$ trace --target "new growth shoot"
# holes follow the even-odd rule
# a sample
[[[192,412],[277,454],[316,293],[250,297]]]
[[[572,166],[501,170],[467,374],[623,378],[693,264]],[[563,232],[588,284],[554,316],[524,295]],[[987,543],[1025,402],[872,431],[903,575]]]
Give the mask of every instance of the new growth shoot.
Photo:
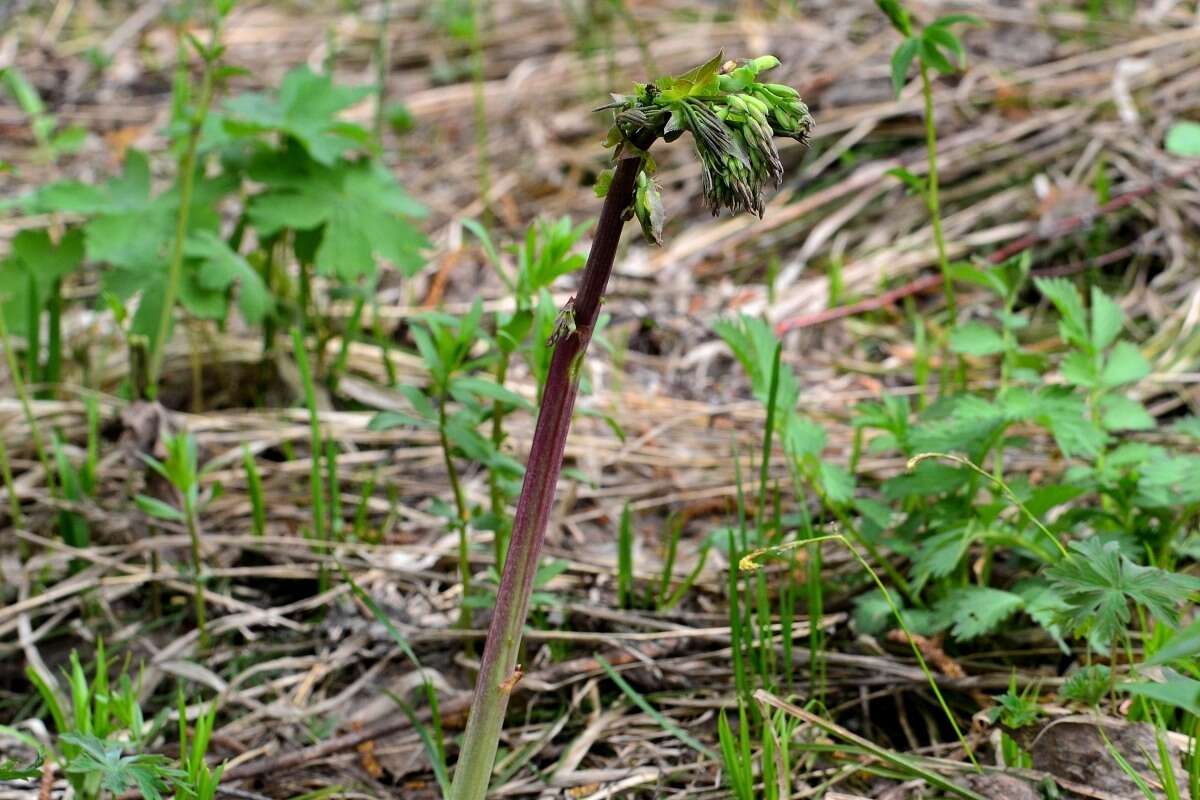
[[[615,120],[604,145],[614,148],[615,170],[602,175],[595,189],[605,201],[580,285],[548,346],[554,347],[525,474],[469,718],[450,795],[453,800],[482,800],[487,792],[509,697],[506,684],[517,668],[517,657],[542,541],[549,520],[584,357],[610,275],[624,222],[636,216],[647,239],[660,245],[665,215],[659,187],[653,180],[655,165],[647,150],[660,138],[670,143],[690,132],[702,168],[704,203],[717,215],[721,210],[763,212],[763,193],[768,184],[780,185],[784,169],[773,138],[782,136],[806,143],[813,122],[797,91],[787,85],[761,82],[760,76],[780,64],[774,56],[728,62],[720,55],[685,74],[636,85],[632,95],[617,95],[601,110],[613,110]]]

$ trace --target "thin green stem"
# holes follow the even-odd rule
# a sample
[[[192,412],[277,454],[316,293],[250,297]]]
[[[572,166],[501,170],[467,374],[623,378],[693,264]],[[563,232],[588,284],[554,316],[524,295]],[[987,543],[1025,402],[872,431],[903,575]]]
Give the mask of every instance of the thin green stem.
[[[943,286],[951,327],[955,326],[957,319],[957,304],[947,256],[940,211],[938,159],[936,124],[934,110],[932,85],[927,66],[922,60],[920,67],[924,105],[924,112],[928,166],[928,176],[926,198],[931,217],[939,264],[943,278]]]
[[[206,606],[204,596],[202,569],[202,558],[199,533],[195,510],[189,505],[185,511],[185,519],[190,542],[194,587],[194,608],[199,638],[199,650],[203,652],[208,649],[209,642],[206,624]]]
[[[215,58],[206,52],[199,103],[190,121],[186,149],[180,163],[180,194],[175,233],[170,256],[166,285],[156,338],[152,343],[148,389],[152,396],[157,396],[159,380],[168,337],[170,332],[175,303],[180,290],[185,245],[194,188],[198,146],[203,126],[213,100],[215,84]],[[216,46],[220,31],[219,20],[213,27],[212,47]]]
[[[17,396],[30,431],[36,453],[45,472],[47,484],[52,494],[57,496],[55,476],[36,417],[33,412],[29,393],[18,364],[2,306],[0,306],[0,344],[4,348],[6,360]]]
[[[471,579],[471,571],[469,559],[469,537],[468,532],[469,512],[456,465],[453,458],[451,446],[447,432],[446,400],[444,396],[439,399],[438,411],[439,419],[439,440],[458,515],[456,524],[459,534],[458,566],[462,585],[462,600],[459,623],[461,628],[467,629],[471,628],[472,614],[466,599],[470,596]]]

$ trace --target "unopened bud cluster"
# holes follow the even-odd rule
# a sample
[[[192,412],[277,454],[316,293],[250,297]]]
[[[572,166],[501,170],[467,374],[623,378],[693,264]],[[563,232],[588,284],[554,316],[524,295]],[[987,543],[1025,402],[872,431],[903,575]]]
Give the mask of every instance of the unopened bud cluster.
[[[658,137],[669,142],[690,131],[702,166],[703,196],[715,216],[724,207],[732,212],[749,211],[763,215],[763,190],[768,182],[779,185],[784,171],[773,137],[782,136],[806,142],[813,123],[808,109],[795,89],[783,84],[759,82],[759,75],[779,65],[775,56],[763,56],[752,60],[724,62],[721,55],[683,75],[638,85],[633,96],[614,96],[615,121],[607,144],[643,150]],[[646,193],[646,202],[633,208],[649,238],[662,227],[648,222],[657,199],[648,194],[657,191],[651,182],[639,183],[638,194]]]

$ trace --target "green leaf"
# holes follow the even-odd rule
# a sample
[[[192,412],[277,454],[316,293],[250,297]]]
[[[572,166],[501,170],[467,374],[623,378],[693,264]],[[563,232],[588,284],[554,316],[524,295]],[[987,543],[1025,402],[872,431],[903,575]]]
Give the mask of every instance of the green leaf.
[[[961,41],[954,33],[943,27],[932,25],[924,29],[923,36],[926,41],[939,48],[944,49],[954,54],[960,67],[965,66],[966,60],[966,53]]]
[[[1171,154],[1184,157],[1200,157],[1200,123],[1189,121],[1181,121],[1171,126],[1167,133],[1165,141],[1165,149]]]
[[[118,796],[135,787],[146,800],[161,800],[170,780],[183,777],[186,773],[169,767],[169,762],[165,756],[140,754],[127,756],[122,755],[123,745],[117,742],[108,742],[91,735],[64,733],[60,739],[79,748],[79,752],[66,764],[65,771],[69,774],[88,776],[98,776],[100,787]]]
[[[912,37],[913,31],[910,16],[902,4],[897,0],[876,0],[877,5],[890,21],[895,30],[905,37]]]
[[[1130,619],[1129,602],[1137,603],[1156,619],[1173,626],[1178,618],[1178,605],[1187,602],[1190,595],[1200,589],[1200,579],[1155,568],[1140,566],[1121,553],[1117,541],[1104,542],[1094,536],[1083,541],[1071,543],[1072,557],[1061,561],[1049,568],[1046,573],[1052,584],[1061,594],[1068,608],[1064,615],[1065,622],[1075,631],[1089,630],[1101,643],[1112,642],[1127,629]]]
[[[607,196],[612,180],[614,173],[613,169],[605,169],[598,175],[593,188],[596,198],[603,198]]]
[[[978,27],[983,27],[986,23],[979,17],[971,14],[961,13],[945,15],[934,20],[928,27],[939,27],[944,28],[959,24],[963,24]]]
[[[1170,707],[1184,710],[1196,717],[1200,717],[1200,682],[1169,669],[1164,671],[1164,681],[1122,682],[1116,687],[1121,691],[1165,703]]]
[[[1005,342],[1000,333],[991,327],[979,322],[971,322],[955,327],[950,336],[950,347],[953,352],[978,356],[986,356],[1003,352],[1005,348]]]
[[[952,74],[957,70],[951,62],[941,51],[936,42],[928,36],[929,32],[928,29],[919,41],[918,52],[921,59],[927,66],[944,74]]]
[[[414,275],[424,265],[428,241],[411,220],[423,216],[425,209],[407,194],[391,175],[377,164],[362,162],[339,162],[333,169],[309,162],[294,170],[270,175],[271,188],[253,198],[249,203],[248,216],[260,235],[270,236],[283,229],[304,230],[324,226],[314,257],[319,273],[348,281],[376,274],[377,258],[391,262],[406,276]]]
[[[1155,428],[1156,422],[1154,418],[1141,403],[1121,395],[1107,395],[1099,402],[1103,413],[1102,421],[1105,428],[1110,431],[1127,430],[1151,430]]]
[[[892,54],[891,61],[891,75],[894,94],[898,99],[906,82],[909,69],[914,58],[917,54],[920,46],[920,40],[910,37],[904,39]]]
[[[1165,642],[1144,662],[1146,666],[1165,665],[1176,661],[1193,660],[1200,658],[1200,618],[1185,628],[1176,632]]]
[[[951,633],[958,641],[967,641],[993,632],[1005,621],[1023,607],[1024,602],[1020,596],[1006,591],[980,586],[970,586],[955,590],[936,605],[935,612],[952,623]]]
[[[1150,373],[1150,365],[1137,347],[1128,341],[1121,341],[1114,346],[1106,361],[1100,377],[1101,383],[1105,388],[1112,388],[1136,382]]]
[[[175,507],[155,498],[144,495],[138,495],[135,499],[136,506],[144,513],[154,518],[178,522],[184,520],[184,514]]]
[[[1175,431],[1192,438],[1200,440],[1200,416],[1193,415],[1178,420],[1172,427]]]
[[[462,392],[502,402],[519,408],[532,409],[533,405],[524,397],[490,380],[479,377],[465,376],[463,377],[454,377],[450,383],[450,391],[456,394]]]
[[[1093,286],[1091,292],[1091,336],[1093,346],[1098,350],[1105,349],[1114,342],[1121,331],[1124,323],[1124,314],[1120,306],[1103,292],[1097,288]]]
[[[896,167],[888,170],[885,174],[893,176],[904,183],[912,193],[923,196],[926,192],[927,188],[927,182],[904,167]]]
[[[1077,346],[1086,347],[1090,342],[1087,325],[1087,317],[1084,307],[1082,297],[1074,284],[1064,278],[1035,278],[1035,284],[1039,291],[1056,306],[1062,318],[1059,326],[1062,337],[1068,342]]]
[[[41,777],[44,760],[40,752],[29,766],[22,766],[15,761],[8,759],[0,760],[0,781],[36,780]]]
[[[236,134],[253,134],[273,131],[283,133],[296,139],[315,161],[330,167],[347,150],[360,148],[367,139],[367,132],[361,127],[342,122],[338,117],[340,113],[372,93],[372,86],[348,87],[335,85],[329,76],[315,74],[306,65],[291,71],[284,77],[277,97],[258,93],[248,93],[226,101],[225,108],[229,116],[225,126]]]
[[[202,260],[197,273],[197,282],[205,289],[226,294],[235,283],[239,286],[238,301],[239,309],[247,322],[254,324],[260,323],[272,309],[273,300],[259,273],[239,254],[230,248],[223,238],[210,231],[198,231],[190,236],[185,243],[185,252],[188,257]]]
[[[826,461],[820,461],[818,470],[821,484],[830,502],[839,505],[847,504],[854,499],[855,483],[854,476],[847,470],[839,465]]]

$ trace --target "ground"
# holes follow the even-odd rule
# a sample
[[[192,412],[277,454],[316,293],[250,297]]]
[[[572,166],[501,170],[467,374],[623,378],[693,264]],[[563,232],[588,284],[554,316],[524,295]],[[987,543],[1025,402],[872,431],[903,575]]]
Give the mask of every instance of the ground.
[[[870,562],[916,582],[914,613],[972,587],[1018,596],[1021,581],[1044,573],[1019,546],[971,538],[945,574],[913,580],[941,507],[998,505],[971,518],[977,527],[1024,525],[999,489],[890,495],[915,452],[877,442],[860,404],[938,398],[950,382],[993,403],[1012,377],[989,350],[951,343],[928,203],[888,171],[928,175],[921,85],[914,69],[895,100],[888,61],[900,39],[873,2],[480,1],[480,40],[473,50],[471,2],[241,1],[221,30],[231,73],[212,105],[277,88],[301,64],[349,86],[372,86],[387,59],[379,160],[427,213],[414,223],[429,240],[416,270],[385,263],[365,299],[326,273],[307,286],[313,385],[281,322],[270,336],[232,311],[220,320],[180,313],[154,402],[132,398],[129,341],[106,302],[91,229],[85,264],[61,283],[64,365],[53,386],[31,381],[30,416],[6,365],[0,419],[10,469],[0,519],[0,722],[47,746],[55,728],[27,673],[60,677],[75,650],[90,673],[102,638],[115,676],[125,661],[147,718],[174,714],[177,685],[193,717],[217,703],[209,761],[226,765],[220,793],[235,797],[437,797],[428,741],[431,686],[452,765],[491,609],[483,596],[464,630],[455,500],[489,510],[495,471],[457,439],[447,459],[437,424],[372,426],[379,411],[414,413],[402,388],[431,386],[431,364],[412,335],[424,311],[463,317],[478,300],[488,321],[514,307],[501,274],[518,271],[526,232],[538,220],[595,220],[610,114],[591,110],[651,76],[679,73],[721,52],[732,59],[773,52],[782,63],[771,79],[798,88],[816,122],[810,146],[779,140],[786,176],[762,214],[711,217],[701,203],[701,167],[685,141],[653,147],[668,218],[660,248],[627,229],[603,309],[608,319],[590,353],[543,554],[554,567],[539,587],[493,788],[496,796],[717,798],[732,796],[718,742],[718,716],[738,717],[740,649],[758,672],[746,700],[756,770],[765,769],[763,717],[792,722],[792,797],[1035,796],[1051,784],[1066,796],[1141,797],[1121,769],[1097,766],[1111,750],[1058,690],[1097,650],[1087,632],[1041,624],[1031,598],[977,637],[931,621],[911,638],[883,612],[878,626],[863,623],[864,599],[876,589],[852,551],[834,539],[777,557],[745,580],[742,602],[777,626],[769,648],[731,624],[729,531],[758,530],[763,542],[872,529],[872,510],[885,507]],[[1181,121],[1200,119],[1200,9],[1190,2],[1057,3],[913,3],[919,20],[965,9],[983,24],[962,28],[967,68],[935,80],[934,101],[947,258],[985,268],[1027,256],[1031,278],[1067,278],[1116,298],[1118,326],[1150,367],[1121,389],[1151,423],[1108,427],[1104,455],[1133,442],[1191,458],[1197,442],[1169,426],[1198,412],[1200,167],[1164,144]],[[59,131],[81,125],[87,136],[60,152],[36,135],[12,91],[0,98],[1,253],[23,233],[47,229],[53,242],[95,211],[38,211],[20,198],[48,181],[101,182],[145,151],[155,192],[172,186],[183,150],[171,128],[182,29],[208,41],[203,8],[189,22],[183,2],[0,3],[0,66],[15,69],[36,89]],[[1118,512],[1094,462],[1051,424],[1021,423],[1002,460],[986,464],[1032,506],[1038,486],[1079,484],[1085,492],[1036,511],[1066,543],[1106,529],[1073,511]],[[195,437],[204,490],[222,486],[198,517],[209,645],[195,626],[188,531],[183,518],[155,519],[135,495],[175,504],[178,495],[145,464],[178,431]],[[756,344],[746,360],[713,327],[743,314],[761,322],[753,331],[781,340],[781,371],[795,376],[795,414],[824,435],[804,468],[786,440],[764,451],[770,354]],[[1124,534],[1138,539],[1141,509],[1172,533],[1130,552],[1150,569],[1195,575],[1195,499],[1129,509]],[[1188,750],[1196,719],[1186,713],[1154,728],[1112,692],[1098,711],[1127,755],[1150,774],[1157,746]],[[536,358],[515,358],[502,383],[516,395],[496,457],[525,462],[539,388]],[[994,766],[1021,726],[987,714],[1008,693],[1035,699],[1044,728],[1020,768],[974,775],[963,745]],[[1021,345],[1039,359],[1071,343],[1046,296],[1027,281],[1011,297],[1031,326]],[[1196,588],[1182,583],[1169,626],[1125,620],[1138,651],[1098,661],[1131,668],[1189,620]],[[990,325],[1003,301],[976,282],[959,280],[956,325]],[[492,530],[471,525],[470,573],[485,589],[495,564]],[[622,512],[633,540],[633,601],[618,599]],[[322,479],[333,545],[313,544],[313,480]],[[341,116],[371,130],[379,96],[364,91]],[[49,759],[40,796],[64,796],[68,775]],[[179,756],[173,716],[167,732],[146,740],[146,751]],[[234,192],[212,221],[228,240],[240,200]],[[1046,385],[1074,385],[1058,358],[1041,364]],[[549,289],[554,308],[565,306],[577,279],[566,274]],[[0,784],[0,797],[38,797],[38,781]],[[0,737],[0,758],[30,759],[20,737]],[[311,418],[327,448],[314,475]],[[938,450],[970,452],[965,428]],[[198,86],[203,64],[193,53],[183,74]],[[39,438],[53,451],[55,481],[39,457]],[[12,356],[25,360],[27,331],[17,328]],[[71,542],[67,519],[84,524],[87,541]],[[467,344],[474,358],[493,347],[482,337]],[[73,495],[64,474],[91,474]],[[591,228],[569,250],[586,254]],[[843,473],[853,500],[836,500]],[[1102,303],[1086,293],[1094,326]]]

